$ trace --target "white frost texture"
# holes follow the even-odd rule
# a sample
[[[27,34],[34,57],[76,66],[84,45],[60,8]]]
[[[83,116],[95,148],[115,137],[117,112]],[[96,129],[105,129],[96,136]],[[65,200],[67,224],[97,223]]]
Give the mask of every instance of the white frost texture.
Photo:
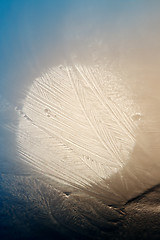
[[[97,192],[105,197],[107,202],[107,195],[112,194],[110,203],[126,201],[156,184],[159,183],[159,155],[160,157],[158,145],[159,135],[153,128],[158,128],[158,121],[154,120],[152,112],[145,116],[145,113],[148,112],[141,101],[135,101],[135,97],[132,91],[118,74],[113,75],[107,68],[107,66],[91,66],[76,65],[72,66],[62,66],[54,67],[41,77],[35,80],[27,93],[19,119],[19,123],[17,135],[17,145],[19,156],[31,166],[39,171],[43,174],[61,183],[81,189],[88,189],[93,190],[93,186],[97,186]]]

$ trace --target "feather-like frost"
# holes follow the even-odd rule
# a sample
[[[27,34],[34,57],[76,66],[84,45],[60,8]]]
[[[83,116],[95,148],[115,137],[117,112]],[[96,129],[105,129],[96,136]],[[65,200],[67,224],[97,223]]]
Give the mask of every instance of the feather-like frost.
[[[137,179],[142,179],[142,187],[138,188],[142,191],[146,190],[147,185],[146,175],[142,178],[143,173],[138,173],[142,167],[143,160],[138,161],[134,153],[137,146],[137,138],[145,134],[140,134],[141,114],[140,109],[133,99],[133,94],[125,84],[120,77],[114,75],[103,66],[86,66],[76,65],[74,66],[67,66],[55,67],[51,69],[45,74],[41,78],[35,79],[27,95],[23,105],[22,113],[20,117],[17,135],[17,146],[19,154],[22,159],[44,174],[60,182],[79,188],[88,188],[97,185],[102,186],[102,191],[108,189],[108,193],[114,193],[115,196],[120,195],[119,199],[127,200],[138,193],[134,181],[137,185]],[[138,143],[142,155],[149,159],[148,152],[144,153],[145,147],[145,140],[141,139]],[[112,183],[108,181],[116,176]],[[116,191],[116,184],[120,187]],[[125,173],[130,170],[130,175]],[[157,180],[151,183],[156,183]]]

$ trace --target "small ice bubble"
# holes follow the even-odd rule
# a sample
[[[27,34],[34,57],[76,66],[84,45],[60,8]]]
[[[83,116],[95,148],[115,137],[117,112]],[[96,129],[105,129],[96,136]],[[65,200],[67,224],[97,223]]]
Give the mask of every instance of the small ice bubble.
[[[134,121],[139,121],[141,118],[141,114],[139,113],[137,113],[133,115],[132,118]]]
[[[50,110],[46,108],[47,109],[44,109],[45,114],[46,112],[47,117],[50,117],[51,113],[51,111]]]

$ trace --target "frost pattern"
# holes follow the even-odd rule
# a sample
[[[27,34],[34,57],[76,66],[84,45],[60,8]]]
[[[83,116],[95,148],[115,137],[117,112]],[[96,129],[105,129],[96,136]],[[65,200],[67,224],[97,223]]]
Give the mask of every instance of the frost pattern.
[[[23,108],[21,112],[17,137],[17,145],[20,156],[26,161],[44,174],[49,176],[60,182],[64,182],[73,186],[80,187],[88,186],[93,183],[97,183],[109,178],[113,174],[123,168],[128,161],[135,145],[137,130],[139,122],[133,120],[133,115],[136,115],[137,107],[133,104],[132,93],[126,88],[121,79],[111,74],[111,72],[107,71],[107,67],[74,65],[76,66],[65,66],[55,67],[51,69],[45,74],[41,78],[35,79],[25,100]]]

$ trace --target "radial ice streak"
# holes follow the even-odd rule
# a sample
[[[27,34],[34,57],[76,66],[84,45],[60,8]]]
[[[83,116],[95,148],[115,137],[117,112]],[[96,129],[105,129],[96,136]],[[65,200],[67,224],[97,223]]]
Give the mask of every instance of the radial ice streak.
[[[45,174],[55,179],[60,182],[64,182],[70,185],[79,186],[84,186],[99,182],[110,177],[125,166],[130,159],[135,144],[140,115],[138,108],[132,99],[132,94],[130,90],[126,88],[126,84],[118,76],[114,76],[110,71],[108,71],[106,66],[86,66],[76,65],[74,66],[64,66],[54,67],[41,77],[35,80],[31,86],[23,105],[22,116],[20,118],[17,139],[19,153],[23,159]]]

